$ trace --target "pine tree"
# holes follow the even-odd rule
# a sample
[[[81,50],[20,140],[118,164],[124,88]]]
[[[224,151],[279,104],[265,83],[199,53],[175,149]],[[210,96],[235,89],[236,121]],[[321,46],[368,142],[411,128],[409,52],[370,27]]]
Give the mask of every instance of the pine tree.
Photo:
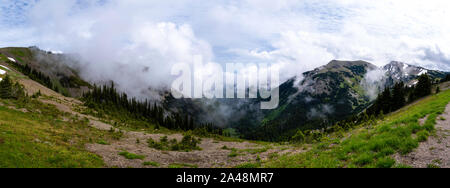
[[[16,99],[24,98],[26,96],[25,91],[23,86],[17,82],[13,85],[11,92],[11,97],[15,98]]]
[[[420,76],[418,80],[419,80],[417,85],[414,91],[415,99],[427,96],[431,94],[432,89],[432,85],[430,77],[426,74],[424,74]]]
[[[412,86],[409,91],[408,94],[409,92],[408,97],[408,103],[411,103],[415,101],[415,91],[414,93],[415,89],[415,86]]]
[[[380,104],[381,102],[381,110],[386,113],[387,113],[391,112],[392,106],[392,97],[391,90],[389,88],[385,88],[385,89],[381,95]]]
[[[395,84],[395,85],[392,92],[392,110],[397,110],[403,107],[404,106],[406,101],[405,102],[406,94],[405,87],[403,82],[402,82]]]
[[[0,82],[0,98],[7,99],[12,98],[12,87],[13,85],[11,80],[9,76],[7,74],[4,79]]]
[[[436,89],[436,94],[440,93],[440,88],[439,85]]]

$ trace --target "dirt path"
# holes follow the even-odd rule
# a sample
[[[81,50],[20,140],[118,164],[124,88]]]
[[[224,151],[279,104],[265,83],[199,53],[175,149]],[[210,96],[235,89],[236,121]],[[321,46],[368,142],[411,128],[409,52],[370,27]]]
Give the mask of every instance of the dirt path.
[[[436,131],[436,135],[430,136],[426,142],[421,143],[419,147],[415,151],[404,156],[397,156],[395,157],[397,161],[403,164],[409,165],[416,168],[429,168],[433,167],[450,168],[450,104],[446,106],[446,111],[440,116],[438,116],[436,126],[435,124]]]

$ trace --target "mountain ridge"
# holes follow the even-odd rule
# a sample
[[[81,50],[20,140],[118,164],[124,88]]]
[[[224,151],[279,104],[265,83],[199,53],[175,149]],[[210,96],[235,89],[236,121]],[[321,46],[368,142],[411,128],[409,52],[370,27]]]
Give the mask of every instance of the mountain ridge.
[[[435,80],[445,77],[446,72],[431,70],[397,61],[393,61],[383,66],[378,67],[369,62],[360,60],[356,61],[332,60],[327,64],[310,71],[304,72],[301,80],[293,77],[280,85],[280,103],[278,108],[273,110],[260,110],[258,104],[262,99],[184,99],[176,100],[169,94],[165,94],[161,103],[165,108],[171,111],[187,114],[204,123],[213,123],[224,128],[230,128],[230,132],[238,132],[241,137],[252,139],[268,138],[289,137],[298,129],[318,129],[328,127],[334,122],[344,119],[349,116],[360,113],[370,105],[379,91],[396,83],[402,81],[409,85],[413,85],[420,74],[427,73]],[[0,53],[17,58],[19,62],[30,62],[30,66],[39,70],[44,70],[44,74],[51,76],[53,80],[60,82],[67,80],[67,78],[74,77],[82,81],[75,71],[61,65],[63,70],[50,72],[44,68],[52,64],[44,61],[50,59],[53,64],[64,58],[54,58],[53,56],[64,57],[64,54],[53,54],[34,48],[0,48]],[[51,58],[31,59],[33,53],[39,53],[43,56],[48,56]],[[372,80],[368,79],[368,75],[373,72],[382,77]],[[75,84],[75,88],[70,88],[71,84],[64,84],[69,91],[81,86]],[[7,50],[19,50],[24,51],[11,53]],[[66,72],[61,77],[60,72]],[[373,89],[373,93],[368,92]]]

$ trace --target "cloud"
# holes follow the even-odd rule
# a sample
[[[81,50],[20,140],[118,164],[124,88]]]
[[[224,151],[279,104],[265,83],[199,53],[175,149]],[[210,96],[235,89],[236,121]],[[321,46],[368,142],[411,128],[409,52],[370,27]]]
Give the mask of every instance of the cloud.
[[[0,46],[27,46],[36,45],[44,49],[81,54],[85,76],[92,80],[110,79],[119,82],[122,88],[127,90],[132,89],[135,95],[139,95],[144,88],[158,86],[167,82],[168,70],[173,63],[181,61],[189,63],[194,55],[203,55],[205,62],[212,61],[222,63],[234,62],[245,63],[254,63],[267,62],[279,64],[282,72],[280,79],[284,80],[325,64],[334,59],[357,60],[366,60],[381,66],[393,60],[405,62],[430,68],[439,68],[449,70],[450,42],[450,26],[444,18],[450,17],[448,9],[450,2],[443,0],[420,1],[386,0],[373,1],[349,0],[298,1],[294,0],[222,0],[218,1],[202,0],[191,1],[183,0],[150,1],[146,0],[99,0],[95,1],[81,0],[43,0],[35,1],[3,0],[1,5],[0,38]]]
[[[433,66],[438,69],[441,69],[450,70],[450,56],[442,52],[439,47],[435,47],[437,48],[427,48],[423,49],[424,54],[422,58],[422,60],[430,62],[432,62],[432,65],[430,66]]]
[[[378,68],[373,70],[369,70],[362,80],[361,85],[365,90],[367,95],[368,95],[371,100],[376,100],[378,93],[379,95],[379,91],[385,87],[384,85],[386,77],[386,71],[381,68]]]

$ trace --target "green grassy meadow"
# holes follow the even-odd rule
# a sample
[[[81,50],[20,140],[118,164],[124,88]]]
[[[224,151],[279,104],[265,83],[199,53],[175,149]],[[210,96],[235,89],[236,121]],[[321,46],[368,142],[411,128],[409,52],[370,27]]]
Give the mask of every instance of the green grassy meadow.
[[[361,126],[347,133],[347,137],[341,140],[336,145],[336,141],[331,138],[324,142],[314,144],[309,152],[293,155],[283,155],[263,162],[258,164],[248,165],[253,167],[284,168],[386,168],[399,167],[397,168],[409,167],[402,164],[397,164],[391,156],[395,154],[406,154],[418,147],[420,142],[426,141],[428,137],[433,134],[437,117],[445,111],[446,106],[450,101],[450,89],[438,94],[428,97],[412,105],[406,107],[379,120],[373,127]],[[428,117],[424,124],[420,125],[419,120],[426,117]]]

